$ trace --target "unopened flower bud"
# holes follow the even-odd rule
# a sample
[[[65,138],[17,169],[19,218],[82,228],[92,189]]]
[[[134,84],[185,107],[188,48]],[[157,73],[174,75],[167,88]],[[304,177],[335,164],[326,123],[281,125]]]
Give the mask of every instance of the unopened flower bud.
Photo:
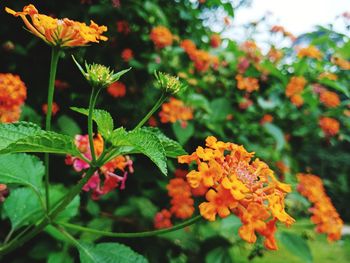
[[[159,87],[164,91],[169,94],[175,94],[182,90],[186,89],[186,85],[182,83],[179,79],[179,77],[172,76],[168,74],[160,72],[155,72],[155,76],[157,80]]]

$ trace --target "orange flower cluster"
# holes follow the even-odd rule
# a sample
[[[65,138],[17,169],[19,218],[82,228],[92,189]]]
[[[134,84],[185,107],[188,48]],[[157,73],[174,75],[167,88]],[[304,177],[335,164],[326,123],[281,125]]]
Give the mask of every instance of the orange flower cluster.
[[[133,58],[134,57],[133,52],[131,49],[127,48],[123,50],[121,54],[122,59],[126,62],[127,62]]]
[[[271,62],[275,63],[279,61],[283,58],[284,55],[282,51],[278,49],[274,48],[276,47],[271,47],[267,55],[269,59]]]
[[[331,59],[332,63],[333,63],[339,67],[344,70],[350,70],[350,62],[338,56],[333,56]]]
[[[326,107],[330,108],[334,108],[340,105],[340,99],[337,93],[325,90],[320,93],[320,102],[324,104]]]
[[[210,39],[210,43],[211,47],[216,48],[218,48],[221,44],[221,38],[219,34],[213,34]]]
[[[156,214],[154,218],[154,227],[157,229],[167,228],[172,227],[171,217],[171,213],[166,209],[162,209],[160,212],[156,213]]]
[[[240,74],[239,73],[236,77],[237,83],[237,88],[240,90],[245,90],[250,93],[259,89],[259,86],[258,79],[250,77],[244,77]]]
[[[53,102],[52,107],[52,116],[55,116],[60,109],[59,105],[55,102]],[[47,113],[48,106],[47,103],[46,103],[42,105],[42,110],[46,115]]]
[[[116,98],[120,97],[124,97],[126,94],[126,86],[121,82],[117,81],[108,86],[107,91],[112,97]]]
[[[320,51],[320,50],[316,48],[317,47],[311,45],[307,47],[299,49],[298,54],[297,54],[299,58],[310,57],[310,58],[314,58],[318,60],[321,60],[323,56],[323,55]]]
[[[294,223],[294,219],[286,213],[284,201],[285,195],[292,190],[289,185],[279,182],[274,175],[273,171],[269,169],[268,165],[258,159],[252,160],[254,153],[247,152],[244,147],[231,143],[226,143],[218,140],[212,136],[206,138],[206,148],[199,147],[190,155],[178,156],[178,162],[190,164],[195,161],[197,164],[197,170],[190,171],[187,175],[187,181],[192,188],[205,187],[209,189],[205,195],[207,202],[201,203],[199,207],[201,216],[210,221],[214,221],[217,215],[223,218],[233,213],[239,217],[243,224],[239,230],[240,237],[246,241],[251,243],[255,243],[257,239],[256,232],[265,237],[265,246],[269,249],[277,249],[277,245],[273,235],[276,230],[276,222],[280,221],[289,226]]]
[[[0,123],[8,123],[18,121],[20,117],[21,111],[21,106],[23,105],[27,95],[26,87],[18,75],[14,75],[10,73],[0,73]]]
[[[153,42],[157,48],[164,48],[164,47],[172,45],[174,37],[173,36],[169,29],[163,26],[158,26],[154,28],[153,28],[150,34],[150,37]]]
[[[219,61],[218,57],[214,56],[213,56],[209,53],[203,50],[199,49],[197,49],[196,45],[190,40],[188,39],[184,39],[180,44],[180,45],[185,51],[189,57],[194,63],[195,69],[199,72],[203,72],[207,71],[210,67],[211,66],[216,69],[219,65]]]
[[[9,194],[9,189],[8,189],[6,184],[0,184],[0,203],[3,203]]]
[[[321,117],[319,121],[319,124],[325,135],[326,136],[334,136],[339,132],[340,126],[339,122],[336,119],[328,117]]]
[[[261,118],[260,123],[262,125],[266,123],[271,123],[273,120],[274,119],[272,115],[270,114],[266,114]]]
[[[246,53],[246,57],[252,62],[255,63],[259,63],[262,57],[261,50],[254,41],[250,40],[246,40],[241,46],[241,50]]]
[[[167,122],[175,123],[176,121],[180,121],[182,127],[186,127],[187,123],[186,121],[189,120],[193,119],[193,112],[192,108],[185,106],[185,104],[180,100],[171,97],[168,103],[163,103],[161,112],[159,114],[161,123],[169,123]]]
[[[291,78],[286,88],[285,94],[291,101],[295,106],[300,107],[302,104],[303,106],[304,101],[301,95],[302,92],[306,84],[307,83],[305,78],[303,77],[301,77],[295,76]]]
[[[335,81],[338,79],[338,76],[335,74],[328,72],[324,72],[319,75],[319,79],[323,79],[324,78]]]
[[[178,177],[178,178],[171,179],[168,185],[167,186],[168,194],[171,198],[171,205],[170,212],[176,217],[181,219],[185,219],[190,218],[193,214],[194,210],[194,201],[192,198],[191,193],[191,189],[190,187],[184,178],[182,178]]]
[[[277,168],[280,172],[282,176],[289,172],[290,170],[290,168],[282,161],[277,161],[275,164]]]
[[[84,23],[74,21],[66,18],[62,19],[57,19],[46,15],[40,14],[33,4],[31,4],[24,7],[22,12],[18,12],[6,7],[6,12],[17,17],[20,16],[28,30],[51,46],[69,47],[84,46],[92,42],[106,41],[108,38],[102,35],[107,30],[107,26],[99,26],[91,20],[89,27]],[[31,22],[27,19],[27,15],[31,17]]]
[[[311,221],[317,225],[316,230],[319,233],[323,233],[327,234],[327,239],[330,241],[335,241],[340,239],[341,235],[341,231],[343,226],[343,222],[333,205],[330,198],[327,195],[324,187],[321,178],[315,175],[300,173],[296,175],[299,182],[297,190],[313,204],[313,207],[309,209],[312,214]]]

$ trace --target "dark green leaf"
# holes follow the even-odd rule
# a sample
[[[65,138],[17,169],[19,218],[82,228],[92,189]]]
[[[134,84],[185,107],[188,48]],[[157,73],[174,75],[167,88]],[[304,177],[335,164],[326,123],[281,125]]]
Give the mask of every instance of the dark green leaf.
[[[186,127],[182,127],[180,123],[178,122],[177,122],[172,125],[172,127],[173,131],[178,141],[183,145],[191,138],[194,133],[194,125],[191,123],[187,123]]]

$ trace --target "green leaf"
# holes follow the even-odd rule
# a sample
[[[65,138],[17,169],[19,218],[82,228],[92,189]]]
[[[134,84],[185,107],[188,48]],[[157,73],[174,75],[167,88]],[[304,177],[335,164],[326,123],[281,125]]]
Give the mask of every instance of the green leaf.
[[[107,218],[104,218],[99,217],[95,218],[88,223],[87,227],[94,229],[97,229],[103,231],[111,231],[113,222],[111,219]],[[86,232],[83,232],[79,238],[87,242],[93,242],[103,236],[100,234]]]
[[[166,157],[164,148],[161,142],[156,135],[144,129],[139,129],[127,132],[122,127],[112,132],[111,141],[114,146],[120,148],[117,154],[139,153],[143,154],[150,158],[158,167],[164,175],[167,175]]]
[[[78,155],[80,154],[76,147],[74,142],[72,138],[66,135],[59,134],[54,132],[47,132],[40,129],[40,127],[34,124],[26,122],[20,122],[12,124],[0,124],[0,153],[2,154],[6,153],[27,152],[43,152],[61,154],[65,154]]]
[[[30,187],[31,188],[38,193],[39,193],[42,186],[42,179],[44,175],[45,171],[45,167],[38,157],[25,154],[8,154],[4,155],[0,155],[0,182],[7,184],[18,184]]]
[[[47,263],[72,263],[74,262],[72,257],[66,252],[56,252],[54,253],[50,253]]]
[[[16,122],[18,123],[4,124],[0,124],[0,150],[5,148],[12,143],[20,139],[30,136],[37,135],[43,132],[39,126],[33,123],[27,122]]]
[[[18,188],[14,189],[4,203],[4,210],[6,214],[9,218],[11,222],[11,226],[13,230],[14,230],[34,222],[42,217],[43,213],[42,207],[39,200],[38,196],[35,195],[31,189],[27,188]]]
[[[223,247],[218,247],[212,250],[206,255],[205,260],[206,263],[232,263],[233,261],[231,258],[231,257],[227,248]]]
[[[187,123],[186,127],[182,127],[180,123],[178,122],[177,122],[172,125],[172,129],[177,139],[180,143],[182,145],[183,145],[191,138],[194,133],[194,125],[191,123]]]
[[[276,142],[276,150],[279,151],[283,148],[285,144],[285,140],[284,135],[281,129],[277,126],[273,124],[269,123],[265,123],[263,126],[268,133],[272,136],[273,136]]]
[[[161,132],[158,128],[150,127],[145,127],[141,129],[151,132],[156,136],[157,136],[164,148],[166,156],[170,158],[177,158],[178,156],[187,154],[187,153],[179,143],[169,138]]]
[[[293,233],[285,232],[281,232],[277,235],[279,240],[293,255],[297,256],[305,262],[309,263],[313,262],[313,259],[310,248],[307,242],[298,235]]]
[[[57,123],[58,129],[64,134],[68,135],[73,137],[74,136],[78,134],[81,134],[81,130],[78,124],[70,117],[66,115],[62,115],[58,118]]]
[[[187,104],[188,104],[195,107],[200,108],[201,108],[207,112],[210,113],[212,112],[208,99],[203,95],[202,94],[198,94],[194,93],[195,94],[190,94],[186,99]]]
[[[80,242],[78,248],[80,256],[80,261],[83,263],[110,263],[114,262],[133,263],[144,263],[148,262],[147,259],[133,251],[132,249],[122,244],[116,243],[102,243],[95,245]]]
[[[114,127],[113,119],[110,114],[106,111],[98,109],[94,109],[93,112],[92,118],[96,123],[98,127],[98,130],[104,138],[108,139],[113,131]],[[89,110],[89,109],[73,107],[71,107],[72,110],[85,115],[88,116]]]
[[[6,214],[9,218],[14,229],[33,223],[44,216],[44,212],[43,207],[39,198],[34,194],[32,190],[26,187],[14,189],[4,203],[4,209]],[[80,202],[80,197],[76,196],[73,200],[56,218],[56,220],[63,221],[67,221],[71,218],[77,215]],[[58,204],[61,200],[68,192],[64,186],[58,185],[51,185],[50,191],[50,195],[51,205],[53,207]],[[40,192],[44,193],[43,187]]]
[[[210,119],[213,121],[221,121],[226,120],[227,116],[228,115],[233,112],[231,105],[229,100],[225,98],[217,98],[210,102],[210,106],[211,110]]]

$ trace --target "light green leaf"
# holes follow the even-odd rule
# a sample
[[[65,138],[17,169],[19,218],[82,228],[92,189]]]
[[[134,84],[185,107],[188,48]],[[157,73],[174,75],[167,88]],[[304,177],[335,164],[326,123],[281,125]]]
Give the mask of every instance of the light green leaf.
[[[37,135],[43,132],[39,126],[33,123],[27,122],[16,122],[18,123],[4,124],[0,124],[0,150],[5,148],[12,143],[20,139],[30,136]]]
[[[194,107],[201,108],[206,111],[206,112],[211,113],[212,111],[210,107],[209,101],[208,100],[204,95],[200,94],[192,93],[194,94],[190,94],[186,99],[187,103],[192,106]]]
[[[131,263],[144,263],[148,262],[146,258],[138,254],[128,247],[122,244],[116,243],[102,243],[95,245],[80,242],[78,248],[80,256],[81,263],[112,263],[116,262]]]
[[[39,193],[42,186],[42,179],[45,172],[45,168],[43,164],[38,157],[25,154],[7,154],[5,155],[0,155],[0,183],[11,184],[11,183],[16,184],[27,186],[31,188],[38,193]]]
[[[146,130],[156,135],[162,144],[164,148],[166,156],[170,158],[177,158],[178,156],[187,154],[187,153],[179,143],[169,138],[161,132],[158,128],[148,127],[144,127],[143,130]]]
[[[313,259],[310,248],[307,242],[298,235],[293,233],[285,232],[281,232],[277,235],[279,240],[293,255],[297,256],[305,262],[309,263],[313,262]]]
[[[120,128],[112,132],[111,141],[114,146],[120,148],[117,154],[140,153],[145,155],[151,159],[158,167],[165,176],[167,173],[166,158],[165,151],[161,142],[156,135],[144,129],[138,129],[133,131],[127,132],[122,128]]]
[[[114,128],[113,118],[111,116],[108,112],[100,109],[95,109],[94,108],[92,117],[93,119],[96,123],[98,127],[98,130],[104,138],[108,139],[110,136]],[[71,107],[72,110],[85,115],[88,116],[88,114],[89,110],[83,108]]]
[[[78,155],[80,154],[76,148],[74,141],[71,137],[53,132],[47,132],[40,129],[40,127],[32,123],[26,122],[20,122],[12,124],[0,124],[0,153],[2,154],[6,153],[27,152],[43,152],[61,154],[65,154]]]
[[[182,145],[183,145],[191,138],[194,133],[194,125],[191,123],[187,123],[186,127],[182,127],[180,123],[178,122],[177,122],[172,125],[172,129],[177,139],[180,143]]]
[[[33,223],[44,216],[44,212],[43,207],[39,198],[35,195],[31,189],[26,187],[22,188],[18,188],[12,191],[8,198],[4,201],[4,209],[6,214],[9,218],[14,229]],[[80,204],[80,200],[79,196],[76,196],[71,203],[67,206],[65,210],[60,213],[56,218],[57,220],[62,221],[67,221],[78,213],[78,209]],[[63,186],[59,185],[52,185],[50,189],[50,194],[51,206],[53,207],[59,203],[62,198],[66,195],[68,191]],[[44,189],[40,189],[42,193],[44,193]]]
[[[78,134],[81,134],[81,130],[78,124],[70,117],[66,115],[61,115],[57,120],[57,125],[60,132],[67,135],[72,136],[74,136]]]
[[[35,195],[31,189],[27,188],[18,188],[14,189],[4,203],[4,210],[6,214],[9,218],[11,222],[11,226],[13,230],[14,230],[34,222],[42,217],[43,213],[42,207],[39,200],[38,196]]]
[[[205,260],[206,263],[230,263],[234,262],[231,258],[229,252],[227,248],[223,247],[218,247],[212,250],[206,255]]]
[[[277,126],[273,124],[269,123],[265,123],[263,126],[268,133],[272,136],[273,136],[276,142],[276,150],[280,151],[284,147],[285,143],[285,140],[284,135],[281,129]]]
[[[226,120],[227,116],[228,115],[233,112],[231,105],[229,100],[225,98],[217,98],[210,102],[210,106],[211,110],[210,119],[213,121],[221,121]]]

